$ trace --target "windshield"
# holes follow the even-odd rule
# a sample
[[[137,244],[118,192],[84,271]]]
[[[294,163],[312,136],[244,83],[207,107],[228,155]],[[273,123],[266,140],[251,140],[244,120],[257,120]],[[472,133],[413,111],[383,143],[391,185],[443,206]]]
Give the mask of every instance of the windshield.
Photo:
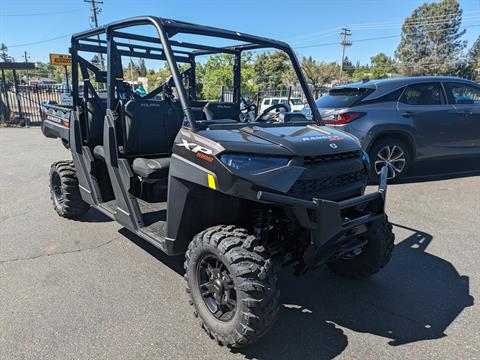
[[[303,105],[304,103],[302,99],[292,98],[294,99],[290,99],[290,102],[294,105]]]
[[[340,108],[349,107],[355,104],[373,91],[373,89],[365,88],[339,88],[331,90],[316,101],[317,108]]]

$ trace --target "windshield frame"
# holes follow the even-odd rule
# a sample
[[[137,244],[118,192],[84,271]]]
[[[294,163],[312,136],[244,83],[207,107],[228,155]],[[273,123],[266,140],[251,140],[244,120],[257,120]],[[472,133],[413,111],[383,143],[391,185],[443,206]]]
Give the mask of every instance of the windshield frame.
[[[161,45],[160,53],[157,57],[163,59],[168,63],[181,107],[192,130],[196,131],[198,128],[184,84],[179,70],[178,63],[188,63],[193,64],[196,56],[220,53],[229,53],[235,55],[234,68],[234,102],[240,103],[240,77],[241,55],[243,51],[258,50],[272,48],[285,52],[289,59],[308,103],[312,109],[313,118],[316,123],[323,125],[322,121],[296,55],[290,46],[284,42],[228,30],[151,16],[140,16],[115,22],[76,34],[72,36],[72,78],[78,82],[78,65],[77,51],[95,51],[107,54],[107,108],[113,111],[115,107],[115,67],[119,67],[113,59],[118,51],[114,41],[119,38],[137,40]],[[224,47],[218,47],[184,42],[171,39],[178,34],[202,35],[215,38],[228,39],[242,42],[241,44]],[[118,30],[143,25],[153,25],[159,38],[129,33],[119,32]],[[136,55],[140,54],[133,45],[129,50],[121,50],[124,56],[130,52]],[[100,34],[106,34],[106,44],[101,44],[100,40],[96,40]],[[78,103],[78,91],[74,86],[74,104]],[[82,44],[82,41],[98,42],[98,46]],[[182,50],[172,49],[172,45]]]

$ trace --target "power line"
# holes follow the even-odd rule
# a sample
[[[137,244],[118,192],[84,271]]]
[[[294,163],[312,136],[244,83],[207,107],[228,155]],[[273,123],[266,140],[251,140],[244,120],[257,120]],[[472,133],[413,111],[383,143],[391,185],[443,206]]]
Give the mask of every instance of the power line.
[[[59,36],[56,37],[38,41],[26,43],[10,45],[8,48],[22,47],[25,46],[33,46],[56,40],[67,37],[71,36],[73,34],[67,34]]]
[[[321,43],[302,46],[295,46],[292,48],[297,49],[301,49],[319,47],[335,45],[341,45],[341,42],[330,42],[328,43]],[[402,36],[399,34],[397,35],[391,35],[378,37],[366,38],[354,40],[351,41],[353,45],[357,42],[361,42],[377,40],[392,38],[398,37]],[[429,32],[435,33],[447,31],[451,31],[451,29],[440,29],[435,31],[431,31]],[[459,30],[463,30],[467,28],[475,27],[479,27],[480,25],[468,25],[470,26],[465,26],[459,29]]]
[[[0,16],[7,17],[18,17],[37,16],[44,16],[62,14],[71,13],[76,12],[80,10],[82,10],[82,8],[78,8],[74,9],[66,10],[54,12],[34,13],[27,14],[23,13],[19,14],[5,14],[1,13]]]

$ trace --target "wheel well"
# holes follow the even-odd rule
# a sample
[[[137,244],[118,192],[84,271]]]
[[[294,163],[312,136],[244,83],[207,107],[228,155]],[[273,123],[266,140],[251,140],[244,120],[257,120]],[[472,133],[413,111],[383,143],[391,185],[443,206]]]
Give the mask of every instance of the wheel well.
[[[387,138],[391,138],[396,139],[404,143],[408,148],[410,156],[410,160],[415,160],[416,154],[416,147],[414,141],[410,135],[406,133],[402,132],[383,132],[376,136],[374,140],[370,144],[367,149],[368,153],[372,147],[378,142]]]

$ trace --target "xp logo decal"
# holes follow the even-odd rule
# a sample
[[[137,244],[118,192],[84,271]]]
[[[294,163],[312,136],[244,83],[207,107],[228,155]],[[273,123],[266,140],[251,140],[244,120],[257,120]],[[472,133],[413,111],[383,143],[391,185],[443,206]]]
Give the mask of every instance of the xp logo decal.
[[[329,146],[333,149],[337,149],[338,147],[339,146],[335,143],[330,143]]]
[[[209,155],[212,154],[212,150],[209,149],[199,145],[195,143],[190,143],[184,139],[182,139],[182,143],[175,144],[182,147],[195,153],[195,154],[200,152],[201,153]]]

